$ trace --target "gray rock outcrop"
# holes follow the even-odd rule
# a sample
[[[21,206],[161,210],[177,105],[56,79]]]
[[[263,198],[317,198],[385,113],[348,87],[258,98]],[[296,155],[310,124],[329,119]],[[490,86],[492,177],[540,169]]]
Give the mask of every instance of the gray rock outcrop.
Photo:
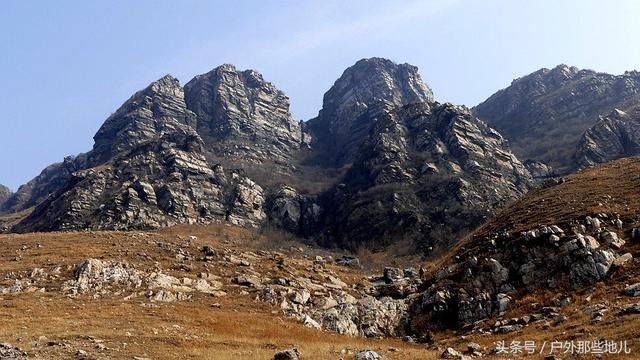
[[[573,156],[584,133],[597,122],[599,116],[608,114],[616,108],[626,111],[630,107],[640,104],[640,73],[632,71],[617,76],[563,65],[550,69],[542,69],[513,81],[510,86],[497,92],[482,103],[473,108],[474,114],[498,130],[509,140],[516,155],[523,159],[530,159],[544,162],[563,172],[577,168]]]
[[[411,103],[426,102],[433,102],[433,93],[420,77],[417,67],[407,64],[396,64],[390,60],[379,58],[370,58],[361,60],[344,71],[342,75],[324,95],[323,105],[318,117],[310,120],[307,125],[314,135],[314,144],[324,150],[323,161],[338,166],[352,161],[359,146],[375,123],[378,115],[391,109]]]
[[[13,193],[12,192],[9,188],[1,184],[0,185],[0,208],[2,208],[3,204],[10,198]]]
[[[577,162],[581,167],[590,166],[625,157],[640,155],[640,106],[626,112],[621,110],[615,109],[607,116],[601,116],[595,124],[585,132],[579,144],[575,157]]]
[[[186,106],[198,116],[196,129],[205,142],[207,154],[216,162],[225,165],[244,162],[272,167],[278,165],[285,168],[289,166],[294,155],[303,145],[304,139],[301,124],[293,118],[289,111],[289,98],[272,84],[264,80],[261,74],[253,70],[239,71],[234,66],[226,64],[218,67],[206,74],[199,75],[185,85]]]
[[[480,223],[492,210],[506,205],[526,192],[530,185],[531,177],[520,161],[511,153],[501,135],[473,116],[466,108],[450,104],[420,103],[407,106],[382,114],[357,152],[354,164],[345,177],[344,183],[336,187],[330,199],[325,203],[328,232],[343,246],[356,248],[362,244],[376,241],[384,245],[403,239],[414,239],[425,249],[446,245],[463,231]]]
[[[186,107],[181,87],[176,79],[166,76],[137,93],[106,121],[96,135],[93,150],[74,160],[82,169],[73,173],[61,188],[38,205],[29,216],[14,227],[14,231],[43,231],[59,229],[120,229],[153,228],[180,223],[227,221],[241,225],[256,226],[266,218],[263,209],[264,197],[262,187],[235,172],[229,179],[220,166],[211,168],[206,160],[203,141],[191,126],[196,117]]]

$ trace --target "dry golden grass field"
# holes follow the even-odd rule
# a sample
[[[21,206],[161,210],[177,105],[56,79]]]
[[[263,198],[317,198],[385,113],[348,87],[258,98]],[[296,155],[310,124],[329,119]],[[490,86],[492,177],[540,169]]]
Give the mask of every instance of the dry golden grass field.
[[[560,296],[569,296],[572,302],[561,309],[566,321],[549,326],[539,323],[509,334],[474,335],[445,331],[434,334],[435,342],[429,345],[404,342],[399,339],[365,339],[311,329],[281,313],[278,309],[255,299],[256,291],[249,291],[229,282],[241,265],[214,266],[202,261],[191,261],[188,271],[179,267],[175,256],[180,250],[195,254],[205,245],[215,250],[239,254],[277,253],[287,260],[287,271],[296,276],[313,278],[310,264],[316,255],[337,257],[343,253],[310,246],[276,232],[257,233],[251,230],[221,225],[181,226],[150,232],[64,232],[21,234],[0,234],[0,288],[38,268],[49,269],[60,267],[61,273],[41,284],[46,290],[13,294],[0,294],[0,342],[10,343],[26,352],[29,358],[56,359],[271,359],[278,350],[297,347],[306,359],[352,359],[356,351],[367,349],[375,350],[386,359],[438,359],[445,348],[450,347],[463,351],[469,342],[479,342],[487,359],[544,359],[544,355],[497,355],[491,353],[497,341],[535,341],[539,345],[544,342],[601,339],[629,342],[632,354],[602,357],[606,359],[640,359],[640,315],[619,315],[620,309],[639,300],[622,294],[625,286],[640,281],[640,268],[636,265],[615,271],[606,282],[578,291],[563,288],[557,292],[543,290],[520,294],[504,318],[518,317],[530,312],[533,307],[550,305]],[[640,199],[640,159],[625,159],[569,176],[564,183],[546,189],[534,190],[522,200],[503,211],[441,258],[424,263],[417,258],[394,258],[386,253],[360,252],[365,271],[328,264],[328,268],[348,284],[356,284],[372,274],[380,274],[384,265],[423,266],[430,272],[445,264],[463,247],[471,248],[479,235],[507,227],[521,231],[543,223],[550,224],[597,212],[618,213],[625,222],[624,236],[627,241],[625,249],[637,259],[640,255],[640,241],[628,239],[631,227],[639,227]],[[214,296],[198,293],[188,300],[166,303],[152,301],[127,289],[115,290],[106,294],[87,294],[71,297],[60,291],[63,281],[72,278],[75,267],[88,258],[123,261],[136,268],[160,268],[172,275],[195,278],[203,271],[221,279],[227,296]],[[274,277],[283,271],[270,256],[256,256],[251,265],[255,272]],[[582,310],[587,305],[604,303],[609,308],[602,321],[594,323],[591,316]],[[576,357],[559,355],[561,359],[595,358],[591,356]]]

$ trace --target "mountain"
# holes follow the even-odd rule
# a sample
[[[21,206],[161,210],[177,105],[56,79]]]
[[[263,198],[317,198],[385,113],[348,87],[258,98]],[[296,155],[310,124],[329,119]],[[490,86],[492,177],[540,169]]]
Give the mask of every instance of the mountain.
[[[354,249],[363,244],[377,243],[387,245],[411,239],[428,252],[435,248],[442,250],[462,233],[483,222],[492,211],[508,204],[524,194],[531,187],[531,176],[521,163],[508,149],[501,135],[473,116],[467,108],[450,104],[426,103],[408,105],[380,114],[369,134],[356,153],[354,164],[326,203],[330,241]]]
[[[640,154],[640,108],[636,107],[635,109],[631,109],[626,112],[616,109],[606,116],[600,116],[597,122],[589,129],[584,134],[579,144],[575,157],[578,163],[582,166],[590,166],[616,159]]]
[[[218,67],[206,74],[198,75],[184,86],[186,106],[197,115],[196,129],[205,142],[207,153],[218,161],[229,163],[244,162],[252,164],[274,163],[284,167],[289,166],[296,151],[302,147],[305,141],[300,123],[293,118],[289,111],[289,98],[272,84],[264,80],[262,75],[253,70],[239,71],[233,66],[227,64]]]
[[[468,108],[434,102],[431,90],[422,82],[416,67],[378,58],[362,59],[346,70],[325,95],[319,116],[305,124],[295,121],[289,111],[289,98],[254,70],[240,71],[230,65],[222,65],[182,86],[169,74],[133,95],[97,130],[92,150],[52,166],[19,190],[10,209],[16,211],[33,208],[30,214],[12,229],[19,232],[70,229],[138,229],[163,227],[183,223],[229,222],[246,226],[271,225],[331,246],[354,248],[362,246],[378,247],[404,242],[428,252],[447,247],[457,237],[485,220],[493,211],[519,198],[531,185],[530,173],[509,149],[501,135],[471,114]]]
[[[307,124],[309,129],[314,135],[314,145],[323,149],[321,159],[323,163],[339,167],[352,161],[360,144],[367,135],[375,122],[377,116],[397,107],[413,103],[433,102],[433,94],[431,90],[422,80],[418,72],[418,68],[408,64],[396,64],[390,60],[379,58],[370,58],[360,60],[346,70],[328,91],[324,94],[322,108],[316,118],[309,120]]]
[[[43,201],[46,197],[53,193],[63,186],[70,177],[72,173],[78,170],[73,157],[66,157],[63,162],[52,164],[43,169],[39,175],[25,184],[19,187],[17,191],[9,196],[4,203],[0,202],[0,212],[18,212],[32,207]]]
[[[618,76],[570,67],[566,65],[560,65],[552,69],[541,69],[533,73],[513,81],[510,86],[499,91],[480,104],[473,108],[474,114],[502,133],[509,141],[516,155],[525,160],[535,160],[551,166],[561,173],[575,169],[578,165],[575,160],[574,155],[585,132],[593,126],[601,115],[605,116],[616,108],[623,111],[640,104],[640,73],[633,71]]]
[[[640,158],[636,157],[614,161],[587,169],[562,179],[548,182],[544,187],[532,191],[512,205],[499,212],[489,221],[471,234],[446,255],[423,285],[421,297],[412,305],[414,327],[462,327],[474,331],[508,332],[520,329],[532,320],[559,316],[559,307],[547,308],[535,307],[529,303],[552,300],[543,295],[548,291],[558,295],[556,302],[565,297],[580,299],[598,297],[591,305],[599,304],[603,297],[609,298],[599,310],[622,308],[626,300],[620,296],[632,278],[638,278],[637,263],[639,226],[637,210],[640,205],[640,192],[637,185]],[[483,319],[499,317],[505,310],[518,308],[521,317],[526,309],[537,315],[511,321],[496,322],[497,329]],[[589,305],[589,299],[577,305]]]
[[[261,209],[263,199],[262,190],[257,184],[235,173],[228,180],[221,166],[211,168],[206,161],[203,141],[192,127],[197,117],[186,108],[183,91],[176,78],[166,76],[134,95],[106,120],[94,137],[95,143],[91,151],[73,160],[78,168],[63,185],[43,201],[23,220],[12,229],[18,232],[58,230],[63,229],[119,229],[152,228],[180,223],[208,222],[225,220],[243,225],[255,225],[265,217]]]
[[[1,184],[0,185],[0,207],[2,207],[2,206],[5,202],[12,194],[11,190],[7,187]]]

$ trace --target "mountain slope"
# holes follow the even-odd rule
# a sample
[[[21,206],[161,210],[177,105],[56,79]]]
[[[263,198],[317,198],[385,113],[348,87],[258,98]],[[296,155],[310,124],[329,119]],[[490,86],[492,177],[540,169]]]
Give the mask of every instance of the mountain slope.
[[[382,114],[357,152],[353,166],[326,203],[331,241],[353,248],[366,244],[377,243],[385,245],[412,239],[424,250],[442,249],[461,234],[482,222],[492,211],[513,201],[526,192],[530,185],[531,177],[519,160],[509,151],[502,137],[492,129],[471,115],[468,109],[450,104],[419,103],[410,105]]]
[[[273,161],[285,166],[290,162],[293,155],[303,144],[303,135],[300,123],[294,120],[289,111],[289,99],[284,93],[263,79],[262,75],[253,70],[239,71],[233,66],[228,64],[217,67],[207,74],[197,76],[185,85],[185,98],[187,107],[197,115],[197,124],[196,129],[207,145],[207,151],[219,161],[230,163],[239,161],[260,164],[266,161]]]
[[[590,166],[616,159],[640,154],[640,108],[636,107],[635,109],[631,109],[626,112],[616,109],[606,116],[601,116],[595,124],[585,132],[578,146],[575,157],[580,166]]]
[[[0,185],[0,207],[1,209],[3,205],[12,194],[11,190],[7,187],[1,184]]]
[[[407,64],[396,64],[389,60],[380,58],[369,58],[360,60],[346,70],[328,91],[324,94],[322,107],[318,116],[307,123],[309,129],[314,135],[314,145],[323,151],[321,162],[333,166],[341,166],[352,161],[359,145],[367,135],[374,123],[377,115],[397,107],[412,103],[433,102],[433,93],[420,77],[417,67]]]
[[[165,76],[133,96],[108,118],[97,133],[93,150],[74,160],[80,169],[72,174],[63,186],[37,206],[31,214],[12,229],[19,232],[65,229],[117,229],[152,228],[180,223],[208,222],[225,220],[241,224],[255,225],[264,218],[262,189],[255,183],[236,174],[228,181],[221,166],[213,169],[206,162],[203,142],[192,126],[196,116],[186,108],[182,89],[175,78]]]
[[[573,156],[584,132],[594,125],[600,115],[607,115],[615,108],[623,110],[640,103],[640,72],[629,72],[618,76],[570,67],[565,65],[560,65],[552,69],[542,69],[513,81],[509,87],[499,91],[473,109],[475,115],[484,120],[503,134],[510,142],[516,155],[525,160],[530,159],[544,162],[563,172],[576,167]]]
[[[615,297],[630,283],[640,280],[636,259],[640,245],[636,229],[640,226],[636,212],[640,204],[640,192],[637,185],[639,178],[640,158],[628,158],[585,170],[537,190],[533,190],[516,203],[502,211],[459,244],[453,251],[443,258],[441,265],[424,285],[424,292],[414,304],[415,326],[469,326],[479,320],[497,316],[516,305],[525,293],[530,299],[546,291],[578,294],[587,297],[598,283],[604,283],[611,297]],[[618,295],[615,302],[622,305],[628,301]]]

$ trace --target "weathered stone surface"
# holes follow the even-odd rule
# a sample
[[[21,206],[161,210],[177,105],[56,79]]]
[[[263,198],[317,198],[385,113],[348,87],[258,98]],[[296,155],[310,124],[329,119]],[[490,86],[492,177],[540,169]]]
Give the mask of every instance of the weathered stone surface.
[[[276,226],[294,233],[304,235],[309,235],[315,233],[320,225],[322,213],[322,208],[314,197],[300,195],[295,189],[286,185],[282,185],[267,199],[267,212],[270,222]]]
[[[106,121],[96,135],[94,149],[81,157],[76,158],[74,164],[83,169],[73,172],[57,192],[38,205],[32,213],[13,229],[18,232],[63,229],[120,229],[153,228],[181,223],[202,223],[226,221],[245,226],[258,226],[266,217],[263,208],[264,200],[263,189],[251,180],[236,174],[228,180],[221,166],[209,167],[204,152],[204,144],[193,128],[195,117],[185,106],[182,90],[176,79],[166,76],[137,93]]]
[[[278,163],[287,166],[296,150],[300,149],[304,141],[300,123],[294,120],[289,111],[289,98],[273,85],[263,79],[262,75],[253,70],[239,71],[233,65],[225,64],[214,69],[209,73],[197,76],[185,85],[186,106],[197,115],[197,131],[204,138],[208,154],[226,166],[239,161],[257,164],[270,163]]]
[[[416,67],[408,64],[396,64],[389,60],[380,58],[371,58],[361,60],[346,70],[324,96],[322,109],[317,117],[309,121],[307,125],[315,137],[314,146],[318,146],[324,149],[323,161],[339,165],[350,162],[354,157],[359,145],[363,141],[374,124],[377,116],[393,108],[412,103],[433,102],[433,95],[431,91],[423,82]]]
[[[1,184],[0,185],[0,209],[4,208],[3,207],[3,205],[9,198],[13,194],[11,190],[7,187]]]
[[[275,354],[274,359],[275,360],[298,360],[302,359],[302,358],[300,351],[296,348],[292,348],[294,349],[289,349],[281,351]]]
[[[374,351],[370,350],[364,350],[359,352],[355,355],[354,360],[383,360],[383,359],[379,354]]]
[[[428,324],[435,327],[463,327],[479,320],[496,316],[508,310],[514,296],[518,296],[518,289],[528,289],[537,290],[547,288],[556,289],[569,288],[578,289],[591,287],[598,282],[607,280],[611,269],[617,259],[630,257],[618,253],[616,248],[599,246],[594,237],[599,235],[611,241],[620,240],[614,232],[602,232],[600,227],[592,224],[615,223],[616,216],[603,214],[593,217],[587,217],[558,225],[544,226],[517,233],[505,231],[485,234],[474,239],[469,246],[474,251],[455,256],[447,266],[427,280],[428,286],[410,306],[411,327],[419,334],[419,324]],[[502,323],[497,325],[494,330],[500,332],[517,331],[521,325],[529,323],[530,319],[522,322]],[[570,298],[557,300],[559,305],[567,304]],[[493,254],[494,258],[489,258],[487,254]]]
[[[587,130],[582,137],[578,145],[575,156],[580,166],[590,166],[625,157],[639,155],[640,153],[640,106],[626,111],[615,109],[605,116],[600,116],[594,125]]]
[[[401,239],[413,239],[424,249],[446,246],[463,231],[483,221],[492,210],[504,206],[522,195],[530,186],[531,176],[518,159],[509,151],[505,141],[499,134],[471,115],[468,109],[450,104],[420,103],[406,106],[390,112],[381,112],[367,138],[358,150],[354,164],[345,177],[344,183],[336,186],[330,199],[325,204],[325,227],[330,242],[355,249],[362,244],[386,245]]]
[[[624,290],[625,294],[629,296],[640,296],[640,283],[636,283],[626,287]]]
[[[0,359],[13,360],[27,360],[27,353],[19,348],[7,343],[0,343]]]
[[[502,133],[511,143],[516,154],[523,159],[533,159],[550,165],[562,172],[575,168],[576,162],[573,157],[586,130],[586,139],[580,147],[585,149],[579,151],[579,158],[583,164],[617,157],[635,148],[635,131],[625,132],[638,127],[632,123],[621,125],[619,120],[610,119],[601,121],[595,127],[599,116],[608,114],[616,108],[626,111],[630,108],[640,103],[640,73],[632,71],[617,76],[563,65],[550,69],[542,69],[513,81],[509,87],[499,91],[473,109],[475,114]],[[630,140],[628,144],[621,143]]]
[[[71,177],[73,172],[78,170],[78,160],[73,157],[66,157],[63,162],[53,164],[48,166],[37,176],[25,184],[19,187],[17,191],[6,198],[4,202],[0,201],[0,212],[17,212],[29,208],[38,204],[52,194],[60,190]],[[83,159],[83,154],[77,157]]]
[[[468,356],[464,355],[456,350],[452,348],[447,348],[441,355],[441,359],[463,360],[469,360],[472,359]]]

